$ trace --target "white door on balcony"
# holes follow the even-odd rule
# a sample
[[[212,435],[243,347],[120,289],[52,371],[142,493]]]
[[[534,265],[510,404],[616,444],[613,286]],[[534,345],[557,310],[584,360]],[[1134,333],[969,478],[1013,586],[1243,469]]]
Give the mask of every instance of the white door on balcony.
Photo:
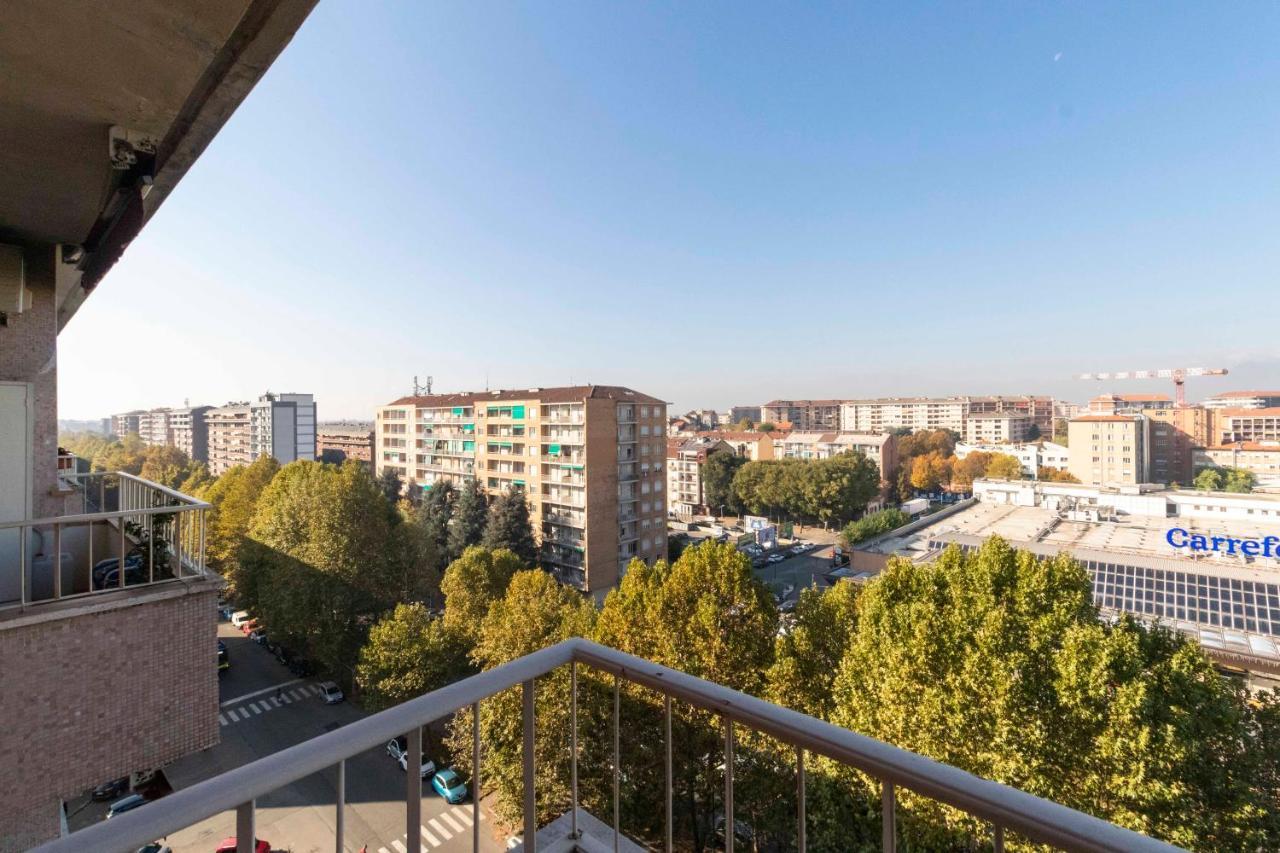
[[[0,382],[0,522],[19,520],[30,517],[32,455],[31,451],[32,433],[31,407],[32,387],[29,383]],[[18,569],[20,529],[0,530],[0,602],[17,600],[21,594],[20,574]]]

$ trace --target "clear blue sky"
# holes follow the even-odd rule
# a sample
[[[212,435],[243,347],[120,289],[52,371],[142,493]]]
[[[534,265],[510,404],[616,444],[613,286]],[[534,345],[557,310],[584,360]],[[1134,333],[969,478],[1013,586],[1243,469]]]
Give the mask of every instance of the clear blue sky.
[[[1268,4],[947,4],[941,9],[903,4],[381,3],[323,0],[296,38],[60,338],[61,415],[92,418],[125,408],[247,398],[268,389],[317,393],[322,418],[362,416],[409,389],[413,374],[434,375],[437,391],[590,382],[629,385],[685,406],[754,403],[776,397],[1038,392],[1080,400],[1107,388],[1070,379],[1075,372],[1189,365],[1229,366],[1237,376],[1193,385],[1192,395],[1280,382],[1280,6]],[[124,337],[134,358],[103,358]],[[1114,391],[1164,390],[1132,381]]]

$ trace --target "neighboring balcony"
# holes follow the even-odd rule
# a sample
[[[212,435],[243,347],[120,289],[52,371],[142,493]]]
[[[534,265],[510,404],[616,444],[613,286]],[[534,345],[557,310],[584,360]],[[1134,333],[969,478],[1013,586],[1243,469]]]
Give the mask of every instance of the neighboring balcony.
[[[20,608],[205,576],[205,514],[208,504],[128,473],[86,472],[84,461],[66,454],[59,458],[58,480],[65,491],[67,512],[59,516],[0,522],[0,609]]]
[[[332,840],[271,838],[274,849],[347,849],[361,842],[346,837],[346,760],[403,736],[412,755],[422,750],[422,727],[468,708],[478,721],[480,708],[499,692],[517,687],[522,697],[519,719],[509,721],[522,732],[522,831],[515,849],[557,851],[634,849],[618,819],[620,786],[638,771],[623,764],[620,692],[624,682],[647,690],[663,722],[651,749],[662,766],[653,805],[662,818],[662,839],[653,839],[649,849],[676,849],[674,781],[682,773],[673,739],[673,704],[690,705],[717,718],[720,731],[722,794],[718,799],[724,827],[746,826],[735,817],[735,775],[748,768],[750,756],[738,756],[738,737],[748,731],[763,732],[795,749],[786,777],[796,850],[807,850],[807,767],[819,756],[864,773],[881,784],[881,849],[898,849],[897,804],[901,790],[909,790],[972,815],[989,836],[970,848],[1004,850],[1006,832],[1067,851],[1177,851],[1175,847],[1080,812],[768,702],[585,640],[570,639],[321,735],[40,847],[44,853],[96,850],[133,850],[225,812],[234,812],[239,851],[250,853],[255,836],[256,800],[317,773],[335,782],[336,800],[314,808],[332,809]],[[564,703],[563,728],[551,733],[565,742],[568,772],[551,791],[539,790],[536,739],[549,736],[535,729],[535,699],[548,685],[537,680],[568,667],[568,696],[551,689],[546,693]],[[603,771],[612,784],[612,805],[593,817],[580,808],[579,764],[584,742],[602,746]],[[414,853],[423,849],[422,778],[415,772],[404,776],[404,834],[393,844],[399,852]],[[611,711],[579,717],[579,701],[584,677],[612,687]],[[469,761],[473,790],[483,790],[488,771],[477,721]],[[471,797],[470,846],[479,850],[482,830],[481,797]],[[555,797],[553,812],[564,811],[564,816],[538,826],[538,797]],[[737,831],[724,834],[724,847],[733,853]],[[743,850],[752,846],[737,838]]]

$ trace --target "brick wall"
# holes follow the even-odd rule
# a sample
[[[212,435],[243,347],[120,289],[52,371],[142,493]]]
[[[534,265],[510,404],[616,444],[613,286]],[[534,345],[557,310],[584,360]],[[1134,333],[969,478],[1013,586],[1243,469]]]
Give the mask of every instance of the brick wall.
[[[0,721],[0,851],[19,850],[59,834],[58,803],[100,783],[137,770],[157,767],[217,743],[216,583],[200,582],[188,585],[171,584],[157,590],[137,590],[56,612],[39,608],[0,623]]]

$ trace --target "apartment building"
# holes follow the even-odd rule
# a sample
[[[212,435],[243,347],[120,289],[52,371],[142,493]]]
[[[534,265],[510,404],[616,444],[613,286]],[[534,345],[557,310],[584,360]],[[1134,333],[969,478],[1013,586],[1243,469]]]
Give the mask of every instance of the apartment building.
[[[188,407],[173,409],[169,415],[169,431],[171,443],[193,460],[208,463],[208,428],[205,415],[213,408],[209,406]]]
[[[1069,472],[1084,484],[1103,485],[1135,485],[1149,482],[1150,462],[1150,420],[1141,414],[1126,415],[1087,415],[1075,418],[1068,423]]]
[[[887,480],[897,468],[897,439],[893,434],[887,433],[790,431],[773,438],[774,459],[798,459],[811,460],[828,459],[846,452],[859,452],[876,464],[882,479]]]
[[[1206,467],[1239,468],[1254,474],[1257,489],[1271,491],[1280,490],[1280,441],[1242,442],[1228,446],[1195,449],[1195,469],[1199,470]]]
[[[208,462],[210,473],[216,476],[237,465],[248,465],[261,456],[271,456],[282,464],[298,460],[314,460],[316,452],[316,406],[311,394],[279,394],[268,392],[253,402],[234,403],[210,409],[205,413],[208,447]]]
[[[977,396],[967,397],[967,418],[979,416],[1008,414],[1024,417],[1043,434],[1051,436],[1056,407],[1054,397],[1026,395],[1022,396]]]
[[[1280,391],[1232,391],[1219,394],[1205,400],[1199,405],[1208,409],[1247,409],[1280,408]]]
[[[774,442],[776,437],[787,434],[786,430],[778,430],[770,433],[730,430],[713,430],[696,433],[697,437],[721,440],[729,444],[735,453],[752,461],[774,459]]]
[[[955,457],[962,460],[972,453],[977,452],[1006,454],[1015,457],[1021,463],[1023,474],[1028,478],[1035,478],[1042,467],[1065,471],[1069,469],[1070,455],[1068,447],[1047,441],[1011,444],[980,444],[958,443],[955,447]]]
[[[60,475],[57,436],[58,336],[88,298],[122,300],[108,274],[301,25],[314,2],[168,0],[161,12],[155,4],[6,4],[0,42],[6,84],[0,90],[6,136],[0,180],[0,376],[0,658],[5,712],[0,744],[0,851],[25,850],[57,838],[65,827],[65,805],[107,780],[166,765],[219,742],[218,685],[214,648],[219,578],[204,572],[204,504],[123,472],[95,472],[73,481]],[[95,584],[91,569],[114,548],[139,548],[142,530],[161,534],[159,547],[145,549],[146,574],[138,579],[118,571],[120,585]],[[145,325],[128,330],[125,349],[103,328],[102,359],[127,359],[136,371],[173,354],[154,344]],[[139,411],[112,418],[112,431],[121,436],[138,431]],[[66,842],[68,849],[136,849],[142,842],[116,843]],[[161,311],[152,320],[181,322]],[[139,314],[155,306],[126,305]]]
[[[171,409],[159,408],[143,412],[138,419],[138,435],[145,444],[153,446],[165,446],[171,443],[170,424]]]
[[[947,429],[964,436],[966,422],[971,416],[1008,414],[1024,416],[1044,434],[1051,434],[1055,407],[1054,398],[1028,395],[1015,396],[961,396],[941,398],[918,397],[847,400],[840,405],[839,427],[840,431],[884,432],[900,429],[909,429],[913,431]]]
[[[445,478],[459,485],[476,478],[491,493],[521,488],[529,499],[531,521],[539,537],[542,563],[564,583],[598,595],[612,587],[633,557],[650,562],[666,555],[665,431],[668,417],[665,402],[625,387],[593,385],[404,397],[378,409],[376,420],[375,463],[378,474],[389,469],[398,472],[409,488],[428,489]]]
[[[696,515],[712,512],[719,508],[707,506],[702,469],[709,455],[716,452],[734,453],[733,447],[723,440],[702,436],[688,439],[672,439],[667,441],[666,471],[667,483],[667,504],[673,514],[686,519]]]
[[[778,427],[807,431],[827,431],[840,429],[842,400],[775,400],[761,405],[761,422],[771,423]]]
[[[141,418],[148,413],[144,410],[135,410],[128,412],[112,415],[110,419],[110,433],[119,438],[123,438],[130,434],[140,434]]]
[[[762,407],[758,406],[734,406],[730,408],[728,417],[730,425],[735,425],[741,422],[745,418],[753,424],[758,424],[762,422]]]
[[[358,461],[372,469],[374,441],[374,430],[367,425],[347,424],[327,424],[317,428],[317,458],[324,462],[339,464],[349,459]]]
[[[1280,440],[1280,407],[1245,409],[1226,409],[1216,410],[1217,421],[1218,444],[1228,444],[1238,442],[1260,443]]]
[[[1150,420],[1151,442],[1151,469],[1149,473],[1150,482],[1168,484],[1189,484],[1195,476],[1195,462],[1198,449],[1216,445],[1215,429],[1220,412],[1198,406],[1144,408],[1140,412]]]
[[[1016,443],[1026,441],[1031,436],[1033,421],[1030,415],[1009,413],[971,414],[965,420],[964,439],[966,443],[980,444]]]

